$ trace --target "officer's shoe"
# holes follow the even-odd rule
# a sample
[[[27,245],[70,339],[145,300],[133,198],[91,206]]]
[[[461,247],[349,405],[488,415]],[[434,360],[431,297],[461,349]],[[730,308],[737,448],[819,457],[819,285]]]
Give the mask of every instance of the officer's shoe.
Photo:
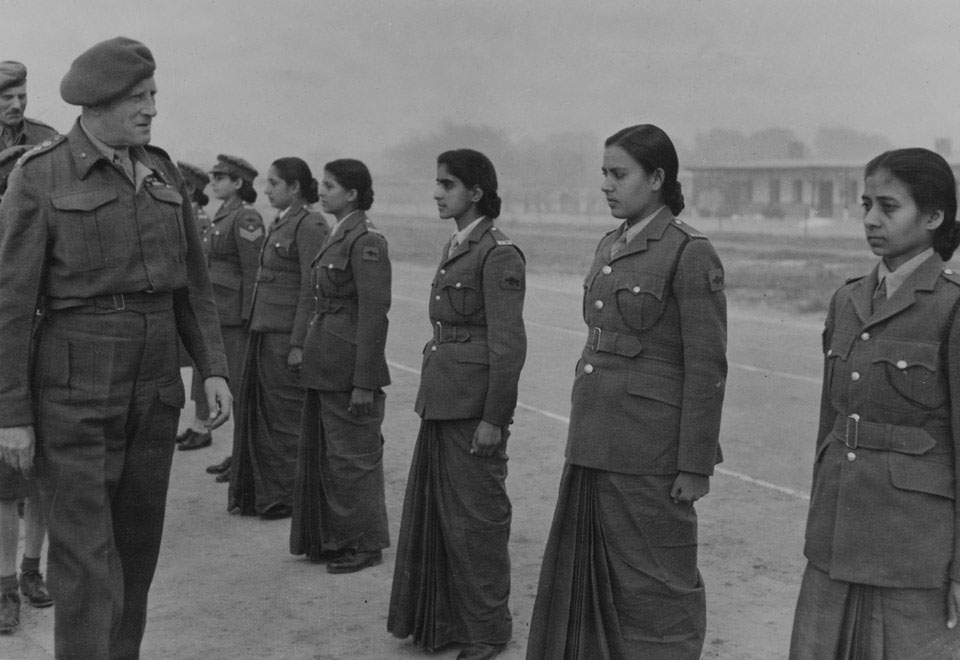
[[[205,471],[209,474],[222,474],[228,472],[232,461],[232,457],[228,455],[223,461],[217,464],[211,465],[205,468]]]
[[[44,608],[53,605],[53,599],[49,593],[42,575],[39,571],[31,571],[22,572],[19,580],[20,590],[24,598],[29,605],[38,608]]]
[[[176,436],[176,444],[179,445],[188,440],[192,437],[195,433],[192,428],[188,427],[182,432]]]
[[[20,603],[20,599],[19,594],[14,590],[0,592],[0,634],[9,634],[15,631],[19,625]]]
[[[499,645],[483,643],[473,643],[465,646],[456,657],[456,660],[490,660],[496,657],[502,649],[504,645]]]
[[[204,448],[210,446],[212,443],[212,435],[210,432],[202,433],[193,432],[193,435],[180,444],[178,448],[180,450],[192,450]]]
[[[353,549],[346,549],[341,556],[328,562],[327,567],[327,572],[335,574],[356,572],[368,567],[378,565],[382,562],[382,554],[381,550],[359,552]]]

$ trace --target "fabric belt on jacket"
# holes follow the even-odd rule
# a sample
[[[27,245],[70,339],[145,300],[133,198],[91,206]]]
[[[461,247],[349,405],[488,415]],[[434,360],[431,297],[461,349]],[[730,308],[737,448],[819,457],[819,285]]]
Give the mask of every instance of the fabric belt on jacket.
[[[436,343],[476,341],[485,341],[487,337],[487,327],[479,325],[456,325],[444,324],[439,321],[434,321],[434,339]]]
[[[920,455],[928,453],[949,453],[949,431],[945,428],[941,436],[919,427],[913,427],[866,421],[862,420],[857,413],[847,416],[837,415],[832,434],[849,449],[864,448],[885,451],[891,451],[913,455]],[[929,451],[939,446],[939,451]]]
[[[45,303],[45,309],[53,311],[64,311],[94,313],[112,313],[126,311],[145,313],[169,310],[173,308],[173,294],[169,292],[157,293],[135,292],[82,298],[46,298]]]
[[[316,312],[319,314],[331,314],[353,312],[357,311],[357,299],[353,297],[343,297],[341,298],[328,297],[324,298],[315,298],[316,304]]]
[[[263,283],[292,284],[299,285],[300,281],[300,271],[265,270],[262,268],[257,272],[256,283]]]
[[[673,362],[679,364],[683,363],[683,354],[682,347],[665,344],[661,342],[651,341],[642,342],[639,336],[633,334],[604,330],[598,327],[592,327],[589,331],[586,344],[586,348],[593,351],[613,354],[625,357],[636,357],[642,354],[646,357]]]

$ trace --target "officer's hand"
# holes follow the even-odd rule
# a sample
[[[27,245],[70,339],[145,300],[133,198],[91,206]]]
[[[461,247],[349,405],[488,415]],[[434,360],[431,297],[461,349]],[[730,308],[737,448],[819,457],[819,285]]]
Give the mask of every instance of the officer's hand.
[[[35,444],[33,426],[28,426],[0,428],[0,459],[15,469],[28,476],[33,466]]]
[[[299,373],[302,364],[303,352],[301,347],[292,347],[288,354],[287,361],[287,365],[290,370],[296,373]]]
[[[502,431],[501,427],[496,426],[481,419],[472,439],[471,454],[483,457],[492,455],[502,440]]]
[[[710,488],[709,483],[709,476],[687,472],[680,472],[677,477],[671,491],[671,499],[677,504],[691,504],[707,494]]]
[[[203,425],[209,430],[216,429],[229,419],[231,413],[233,398],[226,380],[219,376],[211,376],[204,381],[204,388],[209,410],[209,418]]]
[[[369,415],[372,410],[374,398],[374,390],[355,387],[352,391],[348,411],[356,415]]]
[[[948,630],[956,628],[958,621],[958,612],[960,612],[960,583],[951,580],[948,592],[947,612],[948,614],[947,625]]]

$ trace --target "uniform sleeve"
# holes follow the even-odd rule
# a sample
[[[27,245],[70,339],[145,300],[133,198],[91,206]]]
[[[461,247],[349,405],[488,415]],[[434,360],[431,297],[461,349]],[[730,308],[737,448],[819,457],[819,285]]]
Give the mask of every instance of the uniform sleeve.
[[[357,292],[357,349],[353,380],[353,386],[368,389],[377,389],[384,381],[384,376],[381,372],[388,328],[387,314],[391,305],[391,270],[386,241],[381,235],[367,232],[353,243],[351,254],[351,268]]]
[[[11,174],[7,191],[0,205],[0,427],[26,426],[34,423],[30,391],[30,361],[32,328],[41,290],[48,235],[47,223],[44,214],[44,194],[18,166]]]
[[[954,453],[955,499],[954,545],[949,575],[951,580],[960,582],[960,478],[955,477],[960,474],[960,312],[954,318],[954,322],[949,330],[946,360],[949,398],[951,402],[951,429]]]
[[[244,325],[249,322],[253,303],[253,295],[256,283],[256,279],[260,264],[260,257],[265,239],[265,232],[260,214],[255,209],[244,209],[233,224],[233,233],[239,257],[241,270],[241,319]]]
[[[816,449],[817,451],[832,431],[837,413],[831,404],[829,374],[829,358],[827,353],[832,341],[833,332],[835,327],[837,298],[839,290],[832,298],[829,306],[822,337],[824,361],[822,386],[821,390],[820,409]]]
[[[684,361],[684,378],[679,435],[678,470],[711,476],[717,461],[721,415],[727,369],[726,352],[726,300],[723,292],[724,276],[721,262],[713,247],[707,240],[695,239],[688,242],[681,252],[673,287],[680,313],[680,327]]]
[[[486,398],[482,418],[489,423],[501,427],[509,423],[516,407],[519,376],[526,357],[526,336],[522,315],[525,291],[525,264],[519,251],[511,246],[497,246],[490,251],[483,266],[483,297],[487,328],[489,376]]]
[[[329,231],[329,227],[324,219],[317,214],[310,214],[298,225],[296,239],[300,271],[300,289],[296,314],[290,340],[291,347],[302,347],[308,330],[310,319],[315,309],[314,294],[312,282],[312,264],[313,260],[319,252]]]
[[[219,318],[214,299],[205,257],[186,186],[179,174],[174,171],[174,180],[183,199],[182,214],[187,245],[186,263],[188,287],[174,291],[174,310],[179,334],[184,346],[191,357],[199,373],[204,380],[212,376],[228,377],[227,365],[220,330]]]

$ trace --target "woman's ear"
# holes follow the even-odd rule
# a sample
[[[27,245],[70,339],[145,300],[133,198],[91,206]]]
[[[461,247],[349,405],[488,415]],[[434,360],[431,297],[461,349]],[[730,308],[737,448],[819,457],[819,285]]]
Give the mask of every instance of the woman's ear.
[[[476,204],[482,199],[483,195],[483,191],[479,185],[475,185],[471,191],[471,201]]]
[[[925,224],[925,228],[929,231],[935,231],[942,224],[944,217],[943,211],[940,209],[936,209],[928,214]]]
[[[346,198],[348,202],[356,202],[358,198],[358,193],[356,189],[351,189],[347,191]]]

